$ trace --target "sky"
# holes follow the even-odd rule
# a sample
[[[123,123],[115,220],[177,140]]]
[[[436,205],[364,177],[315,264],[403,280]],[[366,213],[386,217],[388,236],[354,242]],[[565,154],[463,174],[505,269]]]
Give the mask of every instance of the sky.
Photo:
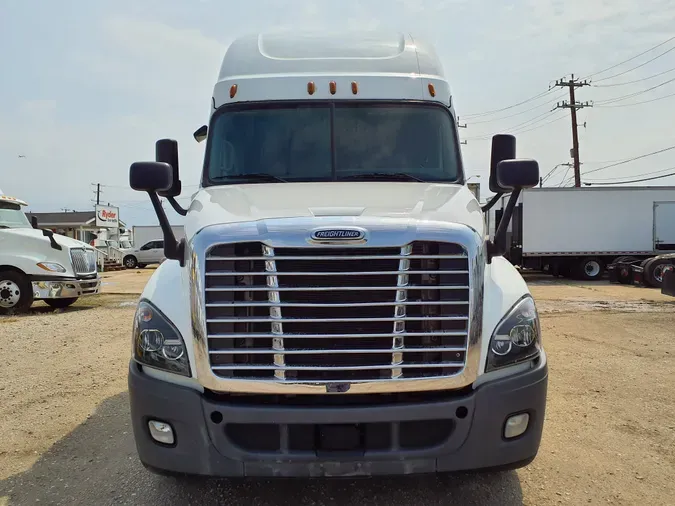
[[[466,173],[484,186],[482,194],[487,195],[490,137],[493,133],[516,133],[519,157],[538,159],[542,177],[554,171],[545,184],[557,187],[573,174],[563,163],[570,163],[571,125],[568,110],[550,110],[566,96],[566,90],[552,87],[557,79],[590,75],[592,85],[577,89],[577,100],[595,103],[578,114],[583,181],[610,182],[675,173],[675,148],[627,163],[615,163],[674,146],[675,88],[675,39],[608,71],[597,73],[635,56],[675,36],[675,2],[668,0],[349,0],[338,1],[264,0],[249,2],[206,0],[0,0],[0,189],[29,203],[30,211],[92,210],[93,182],[102,184],[101,202],[120,206],[120,218],[129,225],[157,224],[147,196],[128,189],[128,167],[133,161],[154,159],[154,141],[165,136],[179,140],[184,205],[198,186],[204,147],[192,138],[193,130],[208,122],[211,93],[224,52],[235,37],[260,31],[306,29],[392,30],[409,32],[434,44],[450,83],[460,123],[468,126],[460,131]],[[675,185],[675,175],[639,184]],[[180,219],[171,211],[170,221],[180,224]]]

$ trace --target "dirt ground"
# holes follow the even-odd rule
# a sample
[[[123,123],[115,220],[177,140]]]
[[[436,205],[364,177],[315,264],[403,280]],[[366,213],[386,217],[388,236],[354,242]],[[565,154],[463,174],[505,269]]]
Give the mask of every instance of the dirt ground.
[[[675,324],[675,300],[650,289],[610,285],[603,282],[584,284],[535,276],[527,277],[542,317],[543,337],[550,364],[548,404],[542,445],[537,459],[527,468],[501,475],[419,478],[346,482],[298,482],[266,488],[209,480],[183,485],[149,474],[138,464],[128,421],[126,378],[134,303],[152,271],[148,269],[105,274],[102,296],[83,300],[67,311],[56,311],[37,303],[28,316],[0,318],[0,506],[31,504],[289,504],[514,504],[537,505],[564,504],[671,505],[675,503],[675,354],[672,347]],[[136,494],[145,489],[143,500]]]

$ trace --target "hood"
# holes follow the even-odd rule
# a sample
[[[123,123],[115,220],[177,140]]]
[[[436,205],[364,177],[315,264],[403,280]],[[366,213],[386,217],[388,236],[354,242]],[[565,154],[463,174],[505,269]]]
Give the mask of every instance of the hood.
[[[43,235],[42,231],[38,229],[28,228],[11,228],[9,229],[1,229],[0,231],[4,234],[10,234],[16,236],[42,240],[49,242],[49,238]],[[54,234],[54,238],[57,243],[63,247],[71,249],[74,248],[87,248],[91,249],[91,246],[83,242],[58,234]]]
[[[207,188],[198,192],[191,204],[185,224],[186,235],[190,237],[208,225],[280,218],[338,216],[371,216],[394,218],[451,222],[467,225],[483,235],[484,221],[480,207],[473,194],[466,186],[453,184],[394,182],[332,182],[328,183],[285,183],[234,185]]]

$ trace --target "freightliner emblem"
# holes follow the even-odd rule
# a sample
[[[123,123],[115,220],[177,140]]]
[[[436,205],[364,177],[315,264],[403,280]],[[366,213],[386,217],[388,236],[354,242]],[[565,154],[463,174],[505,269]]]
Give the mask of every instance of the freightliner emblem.
[[[354,229],[340,229],[337,228],[333,229],[322,229],[313,231],[311,235],[311,239],[318,241],[355,241],[364,239],[366,233],[362,230]]]

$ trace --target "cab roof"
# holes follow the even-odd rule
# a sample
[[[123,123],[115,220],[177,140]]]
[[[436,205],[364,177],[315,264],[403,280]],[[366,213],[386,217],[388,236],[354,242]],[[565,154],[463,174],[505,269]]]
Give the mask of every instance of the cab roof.
[[[408,33],[366,32],[317,33],[286,33],[282,32],[247,35],[236,39],[229,47],[223,59],[219,75],[219,81],[255,76],[330,75],[388,74],[425,76],[443,78],[443,69],[432,46]]]
[[[289,33],[280,32],[244,36],[234,41],[223,58],[218,80],[213,89],[211,114],[222,106],[235,103],[298,100],[377,100],[434,102],[453,109],[449,84],[443,76],[443,70],[432,46],[408,34],[375,32],[316,33]]]

